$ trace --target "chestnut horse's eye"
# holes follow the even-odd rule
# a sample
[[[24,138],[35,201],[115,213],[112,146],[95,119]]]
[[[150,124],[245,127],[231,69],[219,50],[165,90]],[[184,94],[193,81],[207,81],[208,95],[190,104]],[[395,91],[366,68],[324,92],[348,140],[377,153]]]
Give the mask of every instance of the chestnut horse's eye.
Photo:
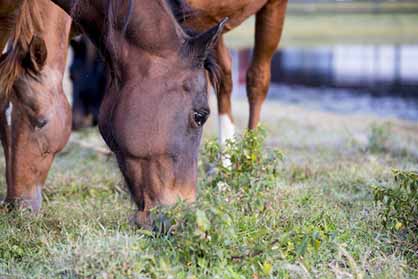
[[[203,125],[206,121],[209,115],[209,111],[205,110],[201,110],[197,111],[193,111],[192,114],[192,122],[194,127],[197,128],[203,126]]]

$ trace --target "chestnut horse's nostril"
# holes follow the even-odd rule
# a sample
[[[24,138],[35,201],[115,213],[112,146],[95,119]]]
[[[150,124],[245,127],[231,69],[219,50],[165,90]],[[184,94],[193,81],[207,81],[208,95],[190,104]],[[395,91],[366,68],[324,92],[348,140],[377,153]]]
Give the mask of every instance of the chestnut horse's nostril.
[[[42,186],[38,185],[33,189],[32,193],[30,193],[26,195],[22,193],[17,197],[14,196],[10,197],[6,197],[2,205],[8,210],[21,209],[28,209],[33,213],[37,214],[40,211],[42,203]]]

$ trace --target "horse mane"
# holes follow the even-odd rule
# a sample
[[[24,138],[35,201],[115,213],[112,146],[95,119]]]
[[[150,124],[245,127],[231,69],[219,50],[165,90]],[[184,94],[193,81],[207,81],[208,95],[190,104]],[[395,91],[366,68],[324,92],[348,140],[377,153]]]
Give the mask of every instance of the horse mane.
[[[172,12],[177,21],[181,24],[191,17],[192,17],[196,16],[198,12],[194,10],[183,0],[166,0],[171,9]]]
[[[222,78],[223,74],[223,72],[221,68],[218,63],[217,57],[214,50],[212,48],[208,53],[207,57],[204,64],[204,67],[208,73],[209,77],[209,80],[216,94],[217,92],[218,94],[220,87],[220,82]]]
[[[220,82],[223,76],[223,72],[218,62],[218,59],[214,48],[210,48],[206,50],[205,57],[203,64],[200,60],[194,67],[202,67],[206,70],[208,74],[209,80],[215,92],[215,93],[219,92],[220,86]],[[184,54],[186,57],[201,57],[201,53],[196,53],[196,50],[190,47],[186,44],[183,48]],[[191,38],[198,35],[198,33],[194,31],[189,29],[185,29],[186,34]]]
[[[4,29],[12,30],[9,38],[7,51],[0,60],[0,88],[3,88],[0,92],[1,103],[9,101],[12,89],[15,82],[24,71],[25,71],[21,64],[22,59],[27,53],[33,36],[42,32],[43,28],[43,23],[37,0],[22,0],[14,19],[10,18],[3,23]]]
[[[121,70],[115,62],[119,54],[116,42],[112,40],[114,32],[114,27],[121,23],[118,20],[118,13],[120,13],[120,5],[119,5],[122,1],[127,2],[127,6],[128,10],[123,21],[121,29],[122,35],[126,34],[132,13],[133,9],[133,0],[118,0],[119,1],[111,0],[107,0],[105,12],[106,28],[105,32],[103,32],[102,37],[97,41],[98,45],[95,44],[99,52],[109,69],[110,75],[110,82],[115,84],[118,89],[119,85],[119,82],[121,78]],[[81,0],[75,0],[71,8],[70,15],[74,20],[74,22],[77,22],[77,18],[82,8],[82,4]],[[112,52],[112,54],[105,51],[105,47],[109,47]]]
[[[180,29],[181,33],[185,34],[186,38],[191,39],[199,33],[191,29],[182,27],[181,24],[191,17],[197,16],[198,12],[194,10],[183,0],[164,0],[168,7],[168,11],[175,21],[176,29]],[[200,63],[197,67],[204,67],[208,74],[209,80],[215,92],[219,92],[220,81],[224,73],[218,63],[217,57],[214,49],[210,49],[206,50],[206,58],[202,66]],[[187,56],[196,57],[201,55],[195,55],[193,50],[186,45],[184,48],[184,52]]]

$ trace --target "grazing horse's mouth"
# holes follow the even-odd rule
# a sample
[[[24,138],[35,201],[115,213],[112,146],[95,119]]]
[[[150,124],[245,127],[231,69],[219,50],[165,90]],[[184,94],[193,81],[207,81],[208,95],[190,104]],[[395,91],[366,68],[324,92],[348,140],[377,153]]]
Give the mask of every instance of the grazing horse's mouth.
[[[32,213],[37,213],[40,211],[42,204],[42,186],[38,185],[36,185],[32,190],[31,196],[32,197],[19,195],[18,197],[9,196],[4,200],[4,204],[10,209],[30,209]]]

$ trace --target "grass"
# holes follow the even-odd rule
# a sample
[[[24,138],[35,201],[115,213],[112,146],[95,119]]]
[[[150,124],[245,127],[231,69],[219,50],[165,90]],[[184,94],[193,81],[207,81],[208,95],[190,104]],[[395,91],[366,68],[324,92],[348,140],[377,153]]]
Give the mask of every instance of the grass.
[[[286,18],[284,30],[280,45],[284,47],[295,46],[306,46],[342,44],[414,44],[418,43],[418,14],[342,14],[329,13],[331,14],[288,14]],[[254,28],[254,18],[252,17],[246,21],[239,27],[227,34],[226,38],[228,46],[235,48],[247,48],[253,46]]]
[[[373,201],[373,185],[393,185],[392,168],[418,170],[418,124],[392,119],[381,119],[359,115],[349,116],[308,110],[269,101],[264,107],[263,120],[267,130],[266,146],[261,146],[262,134],[253,134],[229,148],[233,169],[223,169],[216,165],[216,145],[210,140],[201,156],[198,202],[190,209],[181,204],[173,208],[161,208],[165,216],[159,224],[170,228],[170,234],[153,234],[130,226],[128,219],[134,208],[126,191],[114,160],[73,143],[69,144],[55,162],[44,191],[43,211],[36,217],[26,212],[0,212],[0,278],[310,278],[416,278],[418,271],[417,251],[405,239],[402,234],[384,228],[381,221],[382,208]],[[245,127],[247,105],[241,100],[234,100],[234,113],[239,127]],[[98,145],[103,145],[95,129],[74,134],[73,138]],[[212,116],[205,130],[205,143],[214,135],[216,118]],[[216,171],[206,175],[209,160]]]
[[[409,13],[418,11],[418,3],[412,0],[404,1],[392,1],[387,1],[321,1],[301,1],[297,2],[289,1],[288,8],[288,12],[292,14],[297,13],[370,13],[376,12],[381,13]]]

